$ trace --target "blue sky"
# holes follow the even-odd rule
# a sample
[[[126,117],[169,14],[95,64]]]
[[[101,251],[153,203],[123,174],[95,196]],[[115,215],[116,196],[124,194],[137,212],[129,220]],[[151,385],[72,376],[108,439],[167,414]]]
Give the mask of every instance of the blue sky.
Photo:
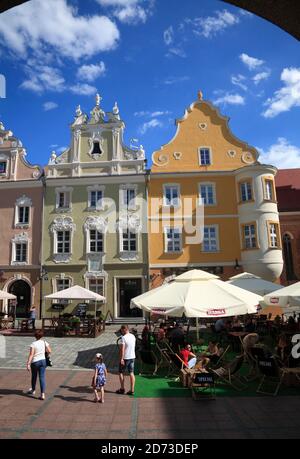
[[[264,20],[217,0],[94,0],[33,0],[0,15],[0,73],[6,77],[6,98],[0,98],[0,120],[20,138],[27,150],[28,160],[32,163],[46,164],[52,150],[60,151],[70,143],[69,124],[73,121],[77,104],[87,113],[93,109],[96,91],[101,93],[103,110],[110,111],[117,100],[126,128],[125,139],[128,144],[132,138],[137,138],[146,150],[150,165],[151,153],[170,140],[175,132],[174,119],[182,117],[186,107],[196,100],[198,89],[202,90],[204,97],[219,106],[221,113],[230,117],[230,127],[235,135],[261,150],[261,161],[284,167],[300,167],[300,133],[299,126],[300,104],[300,45],[293,37]]]

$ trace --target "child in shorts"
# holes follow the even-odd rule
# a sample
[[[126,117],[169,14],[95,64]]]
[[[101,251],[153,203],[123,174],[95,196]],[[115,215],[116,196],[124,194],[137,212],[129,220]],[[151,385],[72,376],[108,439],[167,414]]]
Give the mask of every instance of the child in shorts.
[[[93,383],[92,385],[94,389],[95,399],[94,398],[95,403],[100,402],[100,403],[104,403],[104,387],[106,383],[107,375],[107,371],[106,366],[103,361],[103,357],[102,354],[96,354],[96,360],[95,371],[93,379]],[[100,398],[99,400],[98,392],[100,389]]]

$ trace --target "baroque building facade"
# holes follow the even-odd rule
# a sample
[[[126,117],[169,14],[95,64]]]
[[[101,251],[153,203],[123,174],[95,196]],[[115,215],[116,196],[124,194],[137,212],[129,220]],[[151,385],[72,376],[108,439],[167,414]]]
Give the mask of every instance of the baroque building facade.
[[[9,305],[4,302],[4,313],[15,314],[17,318],[25,318],[29,316],[30,307],[35,306],[38,318],[40,314],[40,300],[41,232],[43,196],[42,170],[37,166],[30,165],[26,160],[26,151],[21,142],[10,129],[5,129],[4,125],[0,122],[0,289],[16,295],[17,299],[13,305],[14,311],[9,310]]]
[[[45,189],[43,231],[43,294],[46,295],[76,285],[81,285],[104,296],[107,301],[97,309],[105,316],[109,311],[114,318],[127,318],[136,313],[130,309],[130,299],[140,294],[148,288],[147,235],[143,218],[147,214],[146,205],[146,166],[145,153],[142,146],[126,146],[123,139],[125,126],[116,103],[111,112],[104,112],[101,106],[101,97],[96,95],[96,104],[89,117],[77,107],[75,119],[71,126],[71,146],[58,157],[53,151],[48,165],[45,170]],[[56,314],[57,305],[46,300],[43,304],[43,317],[50,317]],[[76,312],[75,302],[60,306],[66,314]],[[88,304],[87,313],[94,311],[95,305]]]
[[[148,215],[149,221],[149,257],[151,286],[155,287],[186,269],[197,268],[209,270],[226,280],[240,270],[251,272],[266,279],[274,280],[279,278],[283,268],[282,250],[275,184],[276,167],[259,163],[256,149],[236,138],[229,129],[228,119],[220,114],[218,109],[209,102],[204,100],[200,91],[197,99],[186,111],[182,119],[176,120],[177,130],[173,139],[159,150],[153,153],[148,195],[149,199]]]

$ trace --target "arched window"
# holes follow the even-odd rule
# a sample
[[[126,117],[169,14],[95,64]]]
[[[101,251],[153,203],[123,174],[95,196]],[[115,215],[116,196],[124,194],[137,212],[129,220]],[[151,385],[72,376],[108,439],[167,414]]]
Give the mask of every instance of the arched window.
[[[96,155],[101,155],[102,153],[101,146],[100,148],[100,143],[99,141],[95,141],[93,145],[93,149],[91,153],[93,155],[98,154]]]
[[[283,252],[285,265],[286,273],[286,277],[288,281],[291,280],[296,280],[297,278],[294,271],[293,257],[292,248],[292,242],[291,244],[292,239],[290,235],[288,234],[284,234],[283,239]]]

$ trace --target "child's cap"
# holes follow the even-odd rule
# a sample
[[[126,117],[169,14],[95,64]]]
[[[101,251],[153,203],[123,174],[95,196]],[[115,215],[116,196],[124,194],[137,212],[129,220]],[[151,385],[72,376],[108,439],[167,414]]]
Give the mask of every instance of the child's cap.
[[[97,360],[98,359],[104,358],[103,357],[101,353],[97,353],[96,356]]]

